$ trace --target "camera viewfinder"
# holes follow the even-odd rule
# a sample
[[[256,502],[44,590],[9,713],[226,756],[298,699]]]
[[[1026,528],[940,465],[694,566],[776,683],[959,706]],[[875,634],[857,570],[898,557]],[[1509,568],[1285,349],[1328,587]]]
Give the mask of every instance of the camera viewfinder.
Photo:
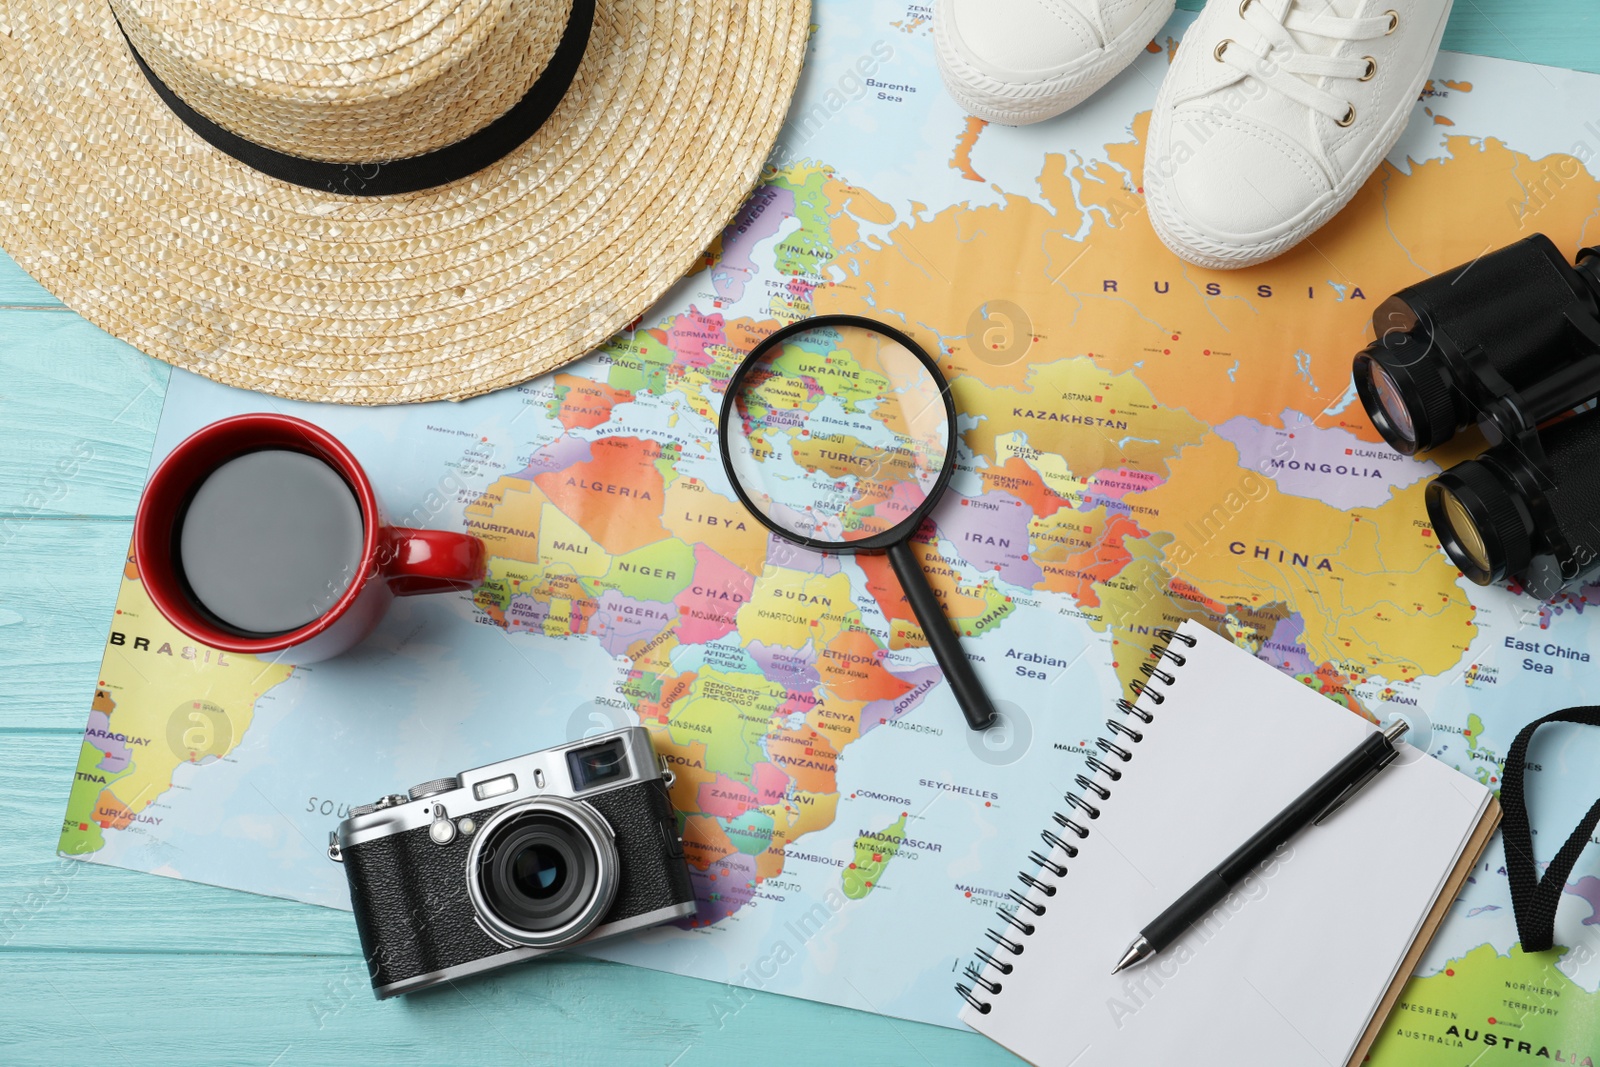
[[[571,750],[566,754],[574,790],[583,790],[627,777],[629,770],[623,742],[619,737],[587,748]]]

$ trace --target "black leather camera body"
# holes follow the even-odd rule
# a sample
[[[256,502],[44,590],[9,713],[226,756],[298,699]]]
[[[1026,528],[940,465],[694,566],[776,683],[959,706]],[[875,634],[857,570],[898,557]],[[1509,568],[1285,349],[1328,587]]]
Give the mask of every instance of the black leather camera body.
[[[382,999],[543,955],[555,950],[692,916],[697,908],[667,787],[671,782],[642,727],[631,727],[425,783],[357,809],[331,834],[329,855],[344,865],[359,933],[375,994]]]

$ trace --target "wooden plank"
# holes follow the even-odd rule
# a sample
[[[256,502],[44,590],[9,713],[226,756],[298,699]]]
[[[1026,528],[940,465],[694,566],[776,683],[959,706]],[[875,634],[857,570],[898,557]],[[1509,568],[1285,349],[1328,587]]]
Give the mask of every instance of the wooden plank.
[[[131,520],[103,521],[43,519],[12,525],[0,517],[0,679],[0,728],[40,728],[80,731],[87,720],[131,534]]]
[[[146,472],[170,369],[73,315],[50,310],[0,309],[0,435],[0,517],[31,519],[44,516],[132,516]]]
[[[1534,5],[1523,0],[1461,0],[1454,5],[1443,41],[1444,49],[1600,73],[1600,50],[1595,47],[1600,34],[1600,19],[1591,0],[1561,0]],[[1179,9],[1199,12],[1206,0],[1178,0]]]
[[[761,1062],[824,1067],[855,1061],[935,1067],[1021,1062],[978,1036],[755,992],[740,996],[723,986],[617,965],[556,957],[382,1003],[372,999],[361,961],[308,957],[227,957],[120,954],[113,950],[68,954],[5,950],[0,957],[7,978],[5,1059],[9,1064],[143,1063],[280,1067],[326,1063],[423,1064],[446,1063],[556,1065],[567,1067]],[[121,924],[106,921],[100,940],[115,942]]]
[[[63,304],[26,273],[5,252],[0,252],[0,307],[16,305],[25,306],[64,308]]]
[[[1528,4],[1522,0],[1475,0],[1454,5],[1442,46],[1447,49],[1519,61],[1600,73],[1600,53],[1595,46],[1600,27],[1594,4],[1579,0],[1567,3]]]

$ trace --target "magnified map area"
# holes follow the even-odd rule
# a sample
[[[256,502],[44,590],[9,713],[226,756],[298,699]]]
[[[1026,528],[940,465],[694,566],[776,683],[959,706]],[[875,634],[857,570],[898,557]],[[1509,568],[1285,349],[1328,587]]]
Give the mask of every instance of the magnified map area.
[[[885,533],[909,519],[929,498],[949,457],[953,433],[945,404],[943,380],[898,340],[865,327],[819,326],[790,336],[759,358],[738,383],[727,438],[733,474],[755,508],[784,530],[805,539],[836,543],[856,542]]]

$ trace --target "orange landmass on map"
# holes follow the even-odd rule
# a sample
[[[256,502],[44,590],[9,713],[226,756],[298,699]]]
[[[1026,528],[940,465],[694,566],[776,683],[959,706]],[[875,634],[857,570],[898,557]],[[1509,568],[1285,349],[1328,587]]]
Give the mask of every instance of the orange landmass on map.
[[[831,692],[827,700],[816,705],[807,713],[806,722],[809,729],[819,731],[830,737],[836,749],[841,749],[856,739],[861,731],[861,713],[868,702],[837,699]]]
[[[949,163],[950,167],[958,171],[967,180],[981,182],[985,180],[972,166],[971,155],[983,130],[988,124],[987,120],[968,115],[962,130],[958,136],[955,148]]]
[[[891,626],[895,639],[891,644],[892,649],[926,645],[926,638],[887,556],[883,554],[860,554],[854,558],[867,576],[867,588]],[[911,549],[921,563],[930,585],[950,619],[980,616],[986,608],[983,598],[962,589],[959,575],[951,562],[941,554],[937,542],[919,536],[911,541]]]
[[[854,558],[867,577],[867,588],[887,620],[891,622],[898,620],[916,624],[915,615],[887,556],[882,554],[861,554]]]
[[[636,437],[616,436],[599,438],[591,443],[591,460],[570,465],[563,470],[536,475],[534,481],[553,503],[612,555],[621,555],[668,536],[661,519],[666,487],[657,462],[663,457],[658,442]]]
[[[1095,608],[1101,606],[1095,585],[1107,581],[1122,571],[1134,557],[1124,543],[1127,538],[1141,538],[1149,535],[1127,516],[1117,515],[1112,518],[1100,540],[1090,550],[1061,558],[1047,558],[1043,552],[1035,552],[1032,557],[1046,576],[1038,588],[1071,594],[1082,608]]]
[[[818,659],[817,667],[827,692],[849,702],[860,702],[899,697],[911,688],[910,684],[886,671],[879,661],[880,648],[872,635],[859,631],[844,631],[827,645]]]
[[[604,383],[570,374],[557,374],[553,383],[558,390],[566,390],[559,401],[558,420],[568,430],[591,429],[609,420],[614,405],[634,399],[630,392],[614,389]]]
[[[688,815],[684,825],[682,839],[686,860],[697,869],[704,870],[719,860],[733,853],[736,849],[715,818],[699,814]],[[678,804],[675,798],[674,803],[681,810],[694,810],[697,800],[686,804]]]
[[[1157,513],[1143,521],[1174,536],[1163,555],[1174,593],[1212,605],[1281,603],[1306,620],[1301,643],[1313,661],[1356,665],[1367,674],[1404,679],[1444,673],[1458,661],[1473,636],[1473,607],[1456,583],[1458,572],[1429,534],[1422,499],[1426,481],[1397,491],[1383,507],[1343,511],[1318,500],[1279,492],[1269,479],[1235,511],[1218,504],[1242,476],[1238,452],[1232,442],[1210,434],[1200,446],[1187,449],[1171,465],[1170,479],[1143,494],[1142,501]]]
[[[1032,515],[1038,518],[1047,518],[1067,504],[1066,500],[1048,488],[1037,471],[1028,465],[1020,456],[1013,455],[1004,463],[995,467],[982,469],[979,473],[986,490],[999,490],[1023,500]]]
[[[772,729],[766,736],[766,750],[768,757],[792,778],[800,790],[811,793],[831,793],[836,791],[836,768],[837,752],[829,739],[808,728],[796,731]]]
[[[834,822],[840,797],[836,786],[830,785],[828,791],[819,794],[796,789],[784,802],[762,807],[761,811],[773,820],[773,835],[769,847],[758,855],[756,869],[759,878],[771,878],[783,873],[786,847],[805,834],[826,828]]]
[[[468,531],[485,542],[487,557],[504,557],[517,560],[537,561],[539,557],[540,526],[543,510],[550,501],[536,485],[523,478],[508,476],[497,480],[464,509]]]
[[[1107,160],[1067,168],[1060,156],[1048,156],[1040,176],[1042,202],[1011,194],[992,205],[962,205],[906,218],[883,241],[856,245],[839,256],[845,279],[814,294],[817,313],[891,314],[932,350],[939,338],[956,339],[941,349],[949,374],[979,378],[991,388],[1023,385],[1029,368],[1044,362],[1087,355],[1110,374],[1134,370],[1156,399],[1211,424],[1243,414],[1274,427],[1288,408],[1376,443],[1378,437],[1356,404],[1329,415],[1347,391],[1351,356],[1369,340],[1372,310],[1398,289],[1540,230],[1571,250],[1596,239],[1600,225],[1591,222],[1600,186],[1574,157],[1558,154],[1535,161],[1495,140],[1449,137],[1446,157],[1401,168],[1385,163],[1363,187],[1351,207],[1301,246],[1266,264],[1238,271],[1210,271],[1185,265],[1161,245],[1145,216],[1142,182],[1147,114],[1134,121],[1134,140],[1107,146]],[[1024,359],[1009,367],[990,367],[967,331],[974,311],[990,299],[995,278],[1005,278],[1008,298],[1026,312],[1038,341]],[[1085,208],[1096,216],[1086,236],[1077,233]]]
[[[854,246],[860,239],[860,228],[856,220],[861,220],[877,226],[888,225],[896,219],[896,212],[892,207],[862,187],[851,184],[835,176],[831,176],[822,184],[829,211],[828,231],[830,245],[835,248]],[[801,313],[810,313],[807,307]]]
[[[652,719],[666,724],[672,706],[690,694],[698,673],[691,671],[664,679],[658,700],[641,702],[637,709],[641,720]],[[642,657],[644,648],[654,638],[640,640],[629,648],[630,656],[637,649]],[[642,661],[636,660],[636,666],[645,666]],[[652,666],[660,667],[665,666],[663,662]]]

